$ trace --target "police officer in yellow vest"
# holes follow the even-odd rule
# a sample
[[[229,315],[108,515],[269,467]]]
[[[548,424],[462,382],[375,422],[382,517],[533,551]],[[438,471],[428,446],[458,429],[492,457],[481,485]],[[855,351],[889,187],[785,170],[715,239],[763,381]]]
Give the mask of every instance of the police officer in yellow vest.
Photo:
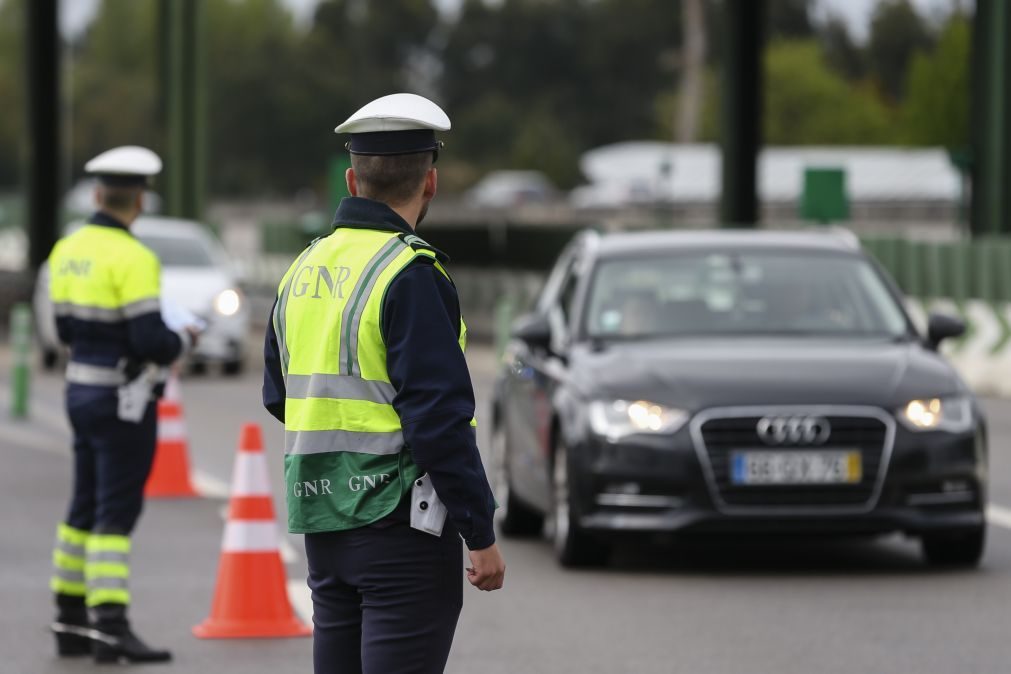
[[[285,425],[285,469],[289,531],[304,534],[314,609],[314,660],[316,673],[433,674],[445,668],[462,603],[463,563],[461,536],[469,549],[468,581],[482,591],[501,588],[505,569],[492,528],[494,502],[476,445],[473,391],[463,353],[466,335],[456,290],[443,264],[448,260],[414,233],[437,189],[436,161],[441,144],[434,135],[451,127],[447,115],[430,100],[411,94],[393,94],[367,104],[336,129],[350,135],[351,168],[346,175],[350,197],[340,202],[331,235],[315,240],[295,261],[280,283],[265,346],[264,405]]]
[[[157,662],[170,660],[169,652],[149,648],[132,632],[128,619],[131,534],[143,505],[143,489],[151,467],[156,443],[155,370],[176,360],[195,342],[196,329],[174,332],[162,322],[160,300],[160,266],[155,254],[130,234],[130,226],[142,211],[143,192],[149,177],[161,172],[161,159],[147,148],[128,146],[107,151],[87,163],[86,172],[97,176],[96,200],[100,208],[83,227],[58,242],[49,257],[50,291],[60,340],[70,347],[65,402],[74,434],[75,477],[71,503],[65,520],[58,526],[51,586],[58,607],[54,628],[59,656],[94,654],[97,662]]]

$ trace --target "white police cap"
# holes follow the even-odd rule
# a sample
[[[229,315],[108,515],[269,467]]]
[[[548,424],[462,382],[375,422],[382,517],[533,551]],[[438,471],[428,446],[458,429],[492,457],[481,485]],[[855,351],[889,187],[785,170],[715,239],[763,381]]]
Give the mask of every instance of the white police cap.
[[[158,155],[149,149],[138,146],[121,146],[104,152],[96,156],[85,164],[85,171],[90,174],[96,175],[101,181],[112,184],[144,183],[146,179],[161,172],[162,168],[162,162]]]
[[[408,93],[396,93],[376,99],[361,108],[335,129],[335,133],[350,133],[352,138],[346,146],[352,154],[373,155],[388,155],[409,154],[432,151],[437,153],[442,144],[435,139],[434,131],[447,131],[452,127],[448,116],[437,104],[421,96]]]

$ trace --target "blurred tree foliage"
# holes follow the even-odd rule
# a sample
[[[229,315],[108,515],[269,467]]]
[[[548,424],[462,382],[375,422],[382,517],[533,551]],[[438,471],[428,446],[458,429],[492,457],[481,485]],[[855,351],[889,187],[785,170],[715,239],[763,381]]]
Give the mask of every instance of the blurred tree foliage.
[[[769,44],[765,52],[765,100],[763,137],[766,143],[774,145],[826,144],[825,139],[832,138],[832,144],[886,144],[894,141],[890,112],[871,89],[854,86],[829,69],[819,46],[815,41],[782,41]]]
[[[906,141],[913,144],[942,146],[954,149],[966,146],[968,142],[969,124],[969,109],[967,103],[970,93],[970,75],[968,67],[971,49],[971,29],[969,19],[956,14],[949,20],[938,41],[936,49],[930,53],[917,53],[913,58],[906,80],[906,98],[903,109],[903,129]]]
[[[78,170],[90,158],[112,146],[129,143],[159,148],[162,144],[159,104],[158,52],[153,36],[157,15],[157,3],[132,0],[104,0],[101,10],[89,29],[87,39],[71,46],[72,66],[65,74],[65,92],[69,92],[70,116],[68,135],[71,166]]]
[[[22,140],[24,111],[21,103],[24,99],[23,79],[21,75],[25,68],[20,27],[23,23],[23,7],[20,3],[0,1],[0,100],[3,104],[3,111],[0,115],[0,192],[6,186],[14,185],[18,182],[19,165],[24,149]]]
[[[441,17],[430,0],[321,0],[309,27],[296,26],[280,0],[204,0],[207,18],[210,190],[215,195],[290,195],[306,185],[324,192],[327,162],[344,148],[332,129],[358,106],[383,93],[412,90],[444,104],[455,123],[439,165],[444,189],[464,188],[492,168],[542,169],[562,188],[579,182],[578,157],[589,148],[626,139],[672,139],[681,61],[681,11],[672,0],[465,0],[454,18]],[[970,34],[967,18],[955,14],[943,26],[920,15],[910,0],[884,0],[875,7],[866,44],[855,41],[843,20],[814,13],[815,0],[769,0],[767,19],[765,141],[774,144],[965,144]],[[155,0],[103,0],[94,22],[70,46],[66,84],[72,169],[77,176],[87,158],[112,145],[134,142],[164,149],[164,118],[160,92],[158,4]],[[0,0],[0,98],[7,106],[0,118],[0,186],[15,182],[23,146],[23,64],[20,29],[26,0]],[[700,141],[718,140],[722,3],[733,0],[708,0],[705,6],[708,51]]]
[[[908,66],[915,53],[931,50],[934,40],[930,27],[909,0],[884,0],[875,7],[871,20],[869,43],[867,47],[867,60],[872,77],[892,101],[901,101]]]

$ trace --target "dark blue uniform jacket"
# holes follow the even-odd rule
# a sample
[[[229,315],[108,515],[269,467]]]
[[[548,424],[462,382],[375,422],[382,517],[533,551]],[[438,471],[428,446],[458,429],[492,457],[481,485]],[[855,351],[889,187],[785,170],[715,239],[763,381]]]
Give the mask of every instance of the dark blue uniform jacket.
[[[401,420],[404,438],[418,467],[430,475],[434,488],[448,510],[449,516],[471,550],[484,549],[495,542],[492,520],[494,501],[476,443],[476,434],[470,424],[475,412],[475,399],[467,365],[459,345],[460,307],[455,286],[425,257],[409,265],[391,284],[384,299],[381,327],[387,350],[387,371],[397,392],[393,404]],[[354,227],[413,234],[413,230],[397,213],[382,203],[357,197],[343,199],[335,215],[335,227]],[[281,371],[278,340],[269,320],[264,349],[265,362],[263,402],[269,413],[284,422],[285,387]]]

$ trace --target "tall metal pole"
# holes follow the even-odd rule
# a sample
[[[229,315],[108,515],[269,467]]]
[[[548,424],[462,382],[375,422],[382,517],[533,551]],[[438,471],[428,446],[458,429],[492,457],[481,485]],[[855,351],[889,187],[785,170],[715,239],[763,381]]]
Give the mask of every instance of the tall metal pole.
[[[29,140],[26,159],[27,205],[27,227],[30,267],[35,270],[44,262],[56,241],[62,191],[61,179],[60,106],[60,40],[58,26],[58,0],[25,0],[26,29],[25,34],[27,98],[26,119]]]
[[[200,219],[203,209],[206,174],[206,127],[204,3],[199,0],[162,0],[161,15],[165,32],[162,39],[163,104],[166,116],[167,144],[165,186],[167,213],[173,216]]]
[[[1011,179],[1011,136],[1007,116],[1011,108],[1011,85],[1007,73],[1011,72],[1011,51],[1007,43],[1008,32],[1011,28],[1011,10],[1005,0],[978,0],[973,28],[972,145],[972,202],[971,227],[974,234],[1006,233],[1011,231],[1011,208],[1006,199],[1006,187]]]
[[[720,222],[725,226],[755,226],[759,220],[759,204],[757,194],[757,160],[761,143],[762,93],[762,59],[765,10],[765,0],[724,0],[725,15],[722,114],[723,127],[722,142],[722,191],[720,209]]]

